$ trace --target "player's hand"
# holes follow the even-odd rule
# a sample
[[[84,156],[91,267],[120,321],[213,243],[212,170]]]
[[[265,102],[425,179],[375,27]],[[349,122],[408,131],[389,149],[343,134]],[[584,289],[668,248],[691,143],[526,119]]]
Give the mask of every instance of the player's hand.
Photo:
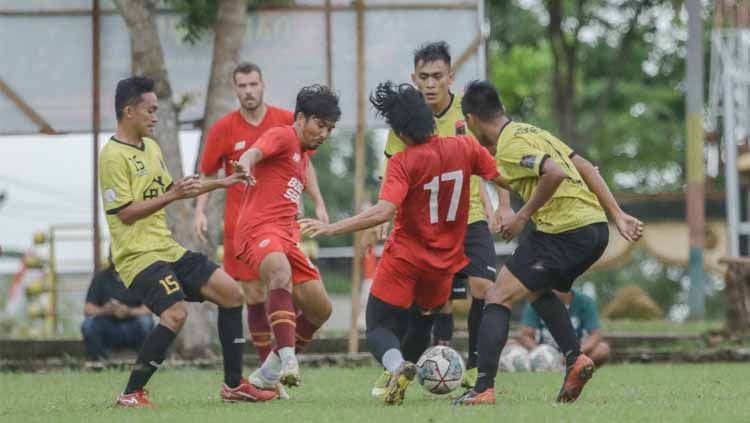
[[[223,186],[226,188],[234,185],[240,183],[245,183],[247,176],[244,172],[234,172],[228,176],[223,179]]]
[[[503,222],[508,222],[512,221],[515,216],[515,212],[509,207],[498,207],[493,216],[493,218],[490,224],[490,229],[492,233],[500,233]],[[493,224],[495,225],[493,229]]]
[[[389,234],[390,224],[389,222],[384,222],[384,223],[375,227],[378,242],[387,239]]]
[[[317,205],[315,209],[315,212],[317,219],[326,224],[330,223],[329,217],[324,203],[320,203],[322,204]]]
[[[207,233],[207,218],[205,213],[196,211],[194,218],[193,224],[193,228],[194,234],[198,240],[204,243],[208,241],[206,237]]]
[[[200,193],[201,185],[200,178],[196,175],[189,175],[174,181],[172,188],[169,190],[172,192],[176,199],[182,199],[195,197]]]
[[[243,175],[243,180],[247,185],[251,186],[255,186],[256,181],[254,177],[245,166],[244,166],[238,161],[230,161],[230,166],[231,164],[233,170],[233,174],[239,174]]]
[[[638,219],[623,212],[613,220],[619,232],[623,238],[631,242],[637,241],[642,237],[643,231],[643,223]]]
[[[309,237],[314,238],[320,235],[326,236],[330,234],[330,224],[328,224],[316,219],[305,218],[298,221],[300,228],[302,234]]]
[[[524,215],[514,213],[513,215],[503,219],[500,226],[500,234],[503,239],[509,241],[515,238],[524,228],[528,220]]]

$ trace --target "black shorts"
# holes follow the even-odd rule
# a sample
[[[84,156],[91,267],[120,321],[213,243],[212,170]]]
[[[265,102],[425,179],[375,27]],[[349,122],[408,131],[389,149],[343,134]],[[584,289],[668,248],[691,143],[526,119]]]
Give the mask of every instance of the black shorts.
[[[550,234],[537,231],[531,232],[529,236],[521,240],[516,250],[506,263],[506,267],[528,289],[533,292],[553,289],[565,292],[569,292],[575,279],[583,273],[600,258],[607,246],[609,238],[609,232],[607,223],[596,223],[558,234]]]
[[[142,301],[154,314],[159,315],[172,305],[180,301],[202,302],[204,299],[200,292],[201,288],[209,279],[219,266],[200,253],[188,251],[179,259],[172,263],[161,261],[155,262],[139,273],[135,278],[129,288],[136,298]]]
[[[468,225],[467,228],[464,241],[464,252],[470,261],[468,265],[456,273],[453,284],[451,299],[463,299],[467,298],[467,281],[468,277],[477,277],[489,280],[494,282],[496,275],[496,258],[493,237],[486,221],[479,221]]]

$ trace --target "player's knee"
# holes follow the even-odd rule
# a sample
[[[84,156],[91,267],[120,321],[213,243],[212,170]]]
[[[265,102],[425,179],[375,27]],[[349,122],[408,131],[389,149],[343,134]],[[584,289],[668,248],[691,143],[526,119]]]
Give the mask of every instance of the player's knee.
[[[283,270],[278,270],[270,273],[268,280],[268,284],[270,289],[284,289],[290,291],[292,290],[292,286],[291,275],[289,271]]]
[[[96,333],[99,329],[97,322],[95,317],[87,317],[83,322],[81,326],[81,330],[84,337],[88,337]]]
[[[160,324],[167,327],[173,331],[176,332],[180,331],[187,319],[188,315],[187,305],[183,302],[179,302],[174,304],[167,309],[159,316],[160,320]]]
[[[594,356],[592,358],[597,366],[601,366],[609,360],[611,352],[610,346],[605,342],[601,341],[597,346],[594,351]]]
[[[236,284],[233,288],[228,290],[226,301],[226,307],[239,307],[243,305],[246,301],[243,292]]]
[[[266,302],[265,290],[262,283],[253,282],[251,283],[244,283],[242,284],[244,295],[244,301],[249,305],[253,305]]]

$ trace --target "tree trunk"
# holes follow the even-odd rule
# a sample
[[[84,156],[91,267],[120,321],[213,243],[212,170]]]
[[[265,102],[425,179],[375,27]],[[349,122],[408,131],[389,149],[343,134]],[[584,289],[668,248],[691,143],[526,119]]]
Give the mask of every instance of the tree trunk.
[[[209,129],[216,121],[229,112],[235,107],[235,97],[233,91],[232,72],[238,61],[239,52],[242,46],[247,25],[247,0],[224,0],[219,3],[217,14],[212,64],[206,97],[206,102],[202,126],[202,133],[195,165],[196,171],[204,147]],[[216,246],[222,241],[223,205],[225,195],[224,191],[215,191],[210,195],[206,210],[208,222],[208,243],[201,245],[201,251],[211,254],[216,251]]]
[[[114,0],[118,10],[125,20],[131,37],[133,67],[136,73],[153,79],[155,83],[155,93],[159,99],[158,122],[154,134],[162,149],[167,167],[173,178],[177,179],[183,176],[179,140],[178,109],[172,99],[172,93],[165,61],[156,23],[156,0]],[[209,357],[213,355],[210,348],[217,336],[215,326],[215,306],[208,303],[196,304],[189,304],[189,317],[175,344],[175,352],[186,358]],[[193,200],[175,202],[167,207],[167,220],[174,237],[180,244],[192,250],[195,246],[192,234]]]
[[[727,265],[725,294],[727,303],[726,325],[730,333],[735,334],[750,334],[750,259],[746,258],[728,258],[721,261]]]

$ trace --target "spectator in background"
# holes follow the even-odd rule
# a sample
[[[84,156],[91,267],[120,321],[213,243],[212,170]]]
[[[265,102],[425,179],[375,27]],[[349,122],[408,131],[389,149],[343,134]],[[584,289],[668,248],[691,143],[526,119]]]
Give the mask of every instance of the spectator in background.
[[[566,293],[554,290],[553,291],[568,309],[572,325],[581,344],[581,352],[592,359],[597,367],[602,366],[610,358],[610,346],[603,340],[602,333],[596,304],[592,298],[584,294],[579,290],[574,289]],[[541,344],[549,345],[558,348],[542,320],[530,304],[526,304],[521,320],[521,335],[518,342],[531,353]]]
[[[147,307],[132,297],[112,265],[108,264],[106,268],[95,274],[87,292],[84,309],[85,319],[81,328],[86,349],[87,357],[87,367],[95,368],[102,367],[101,361],[109,357],[109,349],[130,349],[138,351],[141,345],[154,326],[151,313]]]

